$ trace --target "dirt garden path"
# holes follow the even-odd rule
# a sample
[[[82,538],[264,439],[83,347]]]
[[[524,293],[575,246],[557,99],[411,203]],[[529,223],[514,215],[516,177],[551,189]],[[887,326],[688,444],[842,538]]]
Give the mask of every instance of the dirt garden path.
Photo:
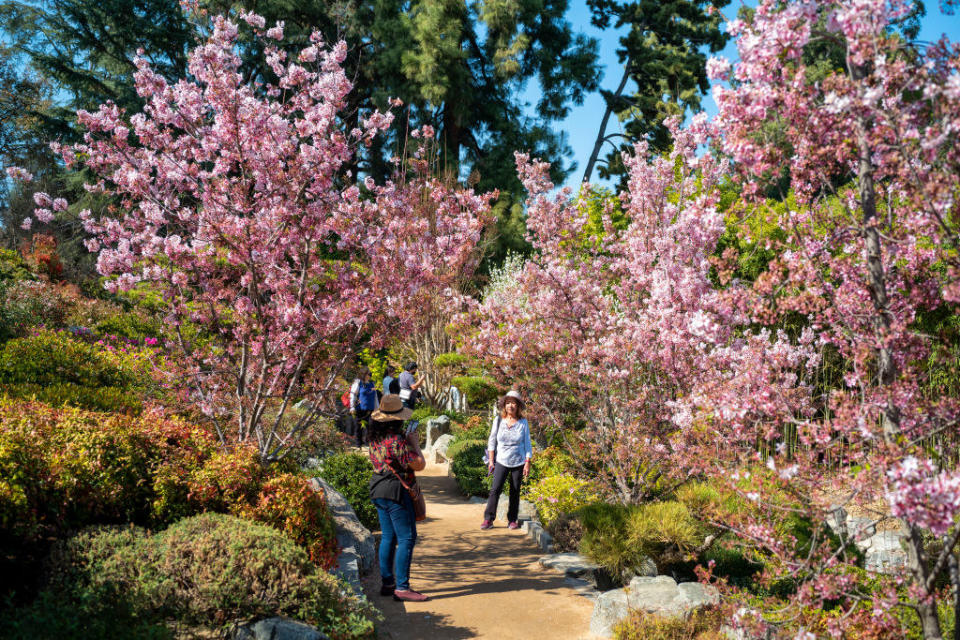
[[[425,603],[401,603],[379,595],[378,569],[363,582],[368,596],[381,610],[385,618],[379,638],[394,640],[456,640],[472,638],[574,640],[595,638],[588,632],[593,603],[566,585],[561,574],[541,568],[537,561],[543,554],[521,530],[510,531],[498,520],[492,530],[480,531],[483,506],[469,502],[461,496],[453,479],[447,476],[446,465],[430,465],[418,475],[426,497],[428,512],[427,520],[418,524],[418,540],[411,569],[411,587],[432,597]]]

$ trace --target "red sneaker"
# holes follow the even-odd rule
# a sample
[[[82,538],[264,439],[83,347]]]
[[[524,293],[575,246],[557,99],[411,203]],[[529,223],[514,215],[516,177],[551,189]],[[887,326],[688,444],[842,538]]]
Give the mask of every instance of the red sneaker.
[[[519,529],[520,527],[519,523],[516,521],[513,521],[509,522],[508,527],[509,529],[514,530]]]
[[[413,590],[407,590],[403,591],[399,590],[395,590],[393,594],[393,599],[397,601],[403,601],[420,602],[429,600],[428,596]]]
[[[483,520],[479,528],[483,530],[490,529],[494,526],[493,525],[492,521],[488,520]]]

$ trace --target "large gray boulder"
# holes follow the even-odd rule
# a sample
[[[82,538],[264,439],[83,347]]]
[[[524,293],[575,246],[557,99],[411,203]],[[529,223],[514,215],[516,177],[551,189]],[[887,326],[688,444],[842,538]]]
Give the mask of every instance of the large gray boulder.
[[[434,444],[442,435],[450,433],[451,429],[451,422],[449,417],[444,415],[432,418],[426,422],[426,449],[432,449]]]
[[[635,577],[656,577],[658,574],[658,570],[654,561],[648,556],[643,556],[639,565],[626,568],[624,571],[624,581],[628,581]]]
[[[593,573],[599,566],[580,554],[575,552],[566,552],[547,555],[540,558],[538,563],[543,567],[562,572],[567,576],[577,578],[592,577]]]
[[[446,454],[449,447],[454,438],[452,434],[443,434],[434,442],[432,448],[427,451],[432,454],[434,463],[442,463],[449,462]]]
[[[233,633],[233,640],[328,640],[328,636],[310,625],[290,619],[281,617],[276,617],[258,621],[254,623],[241,626]]]
[[[374,538],[371,532],[361,524],[353,508],[343,496],[321,478],[317,477],[310,480],[313,487],[325,494],[327,505],[334,519],[336,527],[336,538],[341,550],[338,560],[337,572],[353,584],[358,583],[361,575],[365,574],[373,565],[376,559],[376,550]]]
[[[666,618],[687,616],[694,611],[702,607],[719,603],[719,593],[715,587],[698,583],[684,583],[678,584],[669,575],[655,577],[634,577],[626,588],[606,591],[597,598],[591,620],[591,633],[606,637],[611,636],[614,625],[632,610],[637,610],[648,614]]]
[[[905,531],[894,529],[877,530],[877,517],[851,516],[841,507],[834,507],[826,522],[834,532],[844,540],[850,538],[864,555],[864,565],[867,570],[883,573],[893,573],[907,564],[907,555],[904,544],[907,536]]]
[[[627,617],[630,611],[630,605],[626,591],[622,589],[614,589],[600,594],[595,601],[594,608],[590,623],[590,632],[598,636],[605,637],[612,637],[614,626],[621,620]]]

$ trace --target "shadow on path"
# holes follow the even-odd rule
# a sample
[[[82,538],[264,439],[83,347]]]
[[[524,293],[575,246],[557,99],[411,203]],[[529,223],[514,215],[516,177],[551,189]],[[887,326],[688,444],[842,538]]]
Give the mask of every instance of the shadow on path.
[[[479,530],[484,505],[470,502],[460,494],[454,480],[446,475],[446,466],[431,465],[418,476],[426,498],[428,519],[418,524],[418,539],[411,569],[411,587],[432,597],[424,603],[401,603],[379,595],[378,567],[363,583],[368,597],[384,614],[385,620],[379,629],[380,637],[398,640],[487,638],[510,639],[550,638],[554,640],[589,638],[589,619],[592,612],[592,603],[576,594],[558,573],[542,569],[537,562],[542,553],[522,531],[508,529],[500,522],[491,530]]]

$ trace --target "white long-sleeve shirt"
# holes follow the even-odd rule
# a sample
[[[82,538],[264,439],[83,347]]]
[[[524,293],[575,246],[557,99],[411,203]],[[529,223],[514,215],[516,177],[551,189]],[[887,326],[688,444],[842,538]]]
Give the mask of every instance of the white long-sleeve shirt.
[[[495,461],[506,467],[515,467],[523,464],[532,457],[532,446],[529,426],[526,418],[521,418],[513,426],[509,426],[501,417],[495,417],[492,424],[487,449],[495,452]]]

